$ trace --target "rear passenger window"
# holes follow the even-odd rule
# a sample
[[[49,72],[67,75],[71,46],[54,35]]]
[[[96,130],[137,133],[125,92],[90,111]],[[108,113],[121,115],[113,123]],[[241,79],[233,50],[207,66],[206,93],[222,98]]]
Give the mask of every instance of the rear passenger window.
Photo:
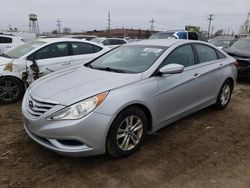
[[[0,43],[12,43],[12,38],[6,37],[0,37]]]
[[[216,51],[212,48],[206,45],[198,44],[196,44],[194,45],[198,56],[199,62],[202,63],[216,60],[218,59],[217,56]]]
[[[78,42],[73,43],[75,42],[72,43],[73,55],[77,55],[90,54],[97,52],[101,50],[100,48],[91,44]]]
[[[161,66],[162,67],[168,64],[180,64],[184,66],[185,67],[191,66],[195,64],[195,61],[193,51],[191,45],[184,45],[186,46],[182,46],[174,50],[163,62]]]

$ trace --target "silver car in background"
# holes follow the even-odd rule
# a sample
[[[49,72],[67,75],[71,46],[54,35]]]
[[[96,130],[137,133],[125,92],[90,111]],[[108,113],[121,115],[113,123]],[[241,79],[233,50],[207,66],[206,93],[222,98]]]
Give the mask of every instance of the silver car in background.
[[[84,156],[108,153],[115,157],[123,157],[131,154],[141,146],[146,133],[152,133],[165,126],[188,115],[211,105],[215,105],[219,109],[224,109],[230,101],[231,94],[236,83],[237,71],[235,65],[235,60],[224,52],[204,42],[197,41],[161,39],[163,40],[147,40],[124,45],[105,54],[89,63],[78,68],[71,68],[53,73],[38,80],[28,89],[23,100],[22,111],[26,132],[33,140],[45,147],[58,153],[70,156]]]

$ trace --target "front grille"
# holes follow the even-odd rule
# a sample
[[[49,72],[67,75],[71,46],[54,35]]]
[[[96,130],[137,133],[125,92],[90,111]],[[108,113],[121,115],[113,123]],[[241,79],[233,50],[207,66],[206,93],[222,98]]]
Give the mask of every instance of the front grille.
[[[39,117],[52,108],[56,105],[56,103],[52,103],[46,102],[39,100],[35,99],[31,96],[29,95],[27,98],[26,105],[26,109],[29,114],[34,118],[38,118]]]

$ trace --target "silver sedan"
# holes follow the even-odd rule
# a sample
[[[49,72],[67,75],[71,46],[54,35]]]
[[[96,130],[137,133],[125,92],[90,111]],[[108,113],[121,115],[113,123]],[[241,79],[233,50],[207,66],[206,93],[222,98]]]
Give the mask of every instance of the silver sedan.
[[[44,77],[35,82],[26,92],[22,106],[22,110],[26,133],[35,141],[46,148],[58,153],[70,156],[84,156],[108,153],[115,157],[121,157],[129,155],[136,151],[142,145],[145,135],[152,133],[165,126],[190,114],[212,105],[221,110],[227,106],[230,100],[231,94],[236,83],[237,72],[235,59],[205,42],[182,40],[163,40],[147,40],[125,45],[109,52],[94,60],[88,64],[63,70]]]

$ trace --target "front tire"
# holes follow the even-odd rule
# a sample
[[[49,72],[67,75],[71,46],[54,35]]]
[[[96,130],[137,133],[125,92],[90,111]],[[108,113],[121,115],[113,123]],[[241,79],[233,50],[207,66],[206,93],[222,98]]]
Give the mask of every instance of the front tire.
[[[233,89],[233,84],[228,80],[224,82],[220,90],[219,94],[217,98],[217,102],[216,102],[215,106],[218,110],[222,110],[225,109],[229,102],[231,98],[231,96]]]
[[[16,102],[22,98],[24,94],[25,90],[24,84],[17,78],[9,76],[5,76],[7,77],[0,77],[0,103],[5,104],[13,103]]]
[[[145,114],[140,108],[136,107],[129,107],[121,112],[116,118],[113,122],[109,130],[108,136],[107,139],[107,152],[114,157],[118,158],[127,156],[133,153],[140,148],[143,142],[145,134],[147,129],[148,123],[147,118]]]

